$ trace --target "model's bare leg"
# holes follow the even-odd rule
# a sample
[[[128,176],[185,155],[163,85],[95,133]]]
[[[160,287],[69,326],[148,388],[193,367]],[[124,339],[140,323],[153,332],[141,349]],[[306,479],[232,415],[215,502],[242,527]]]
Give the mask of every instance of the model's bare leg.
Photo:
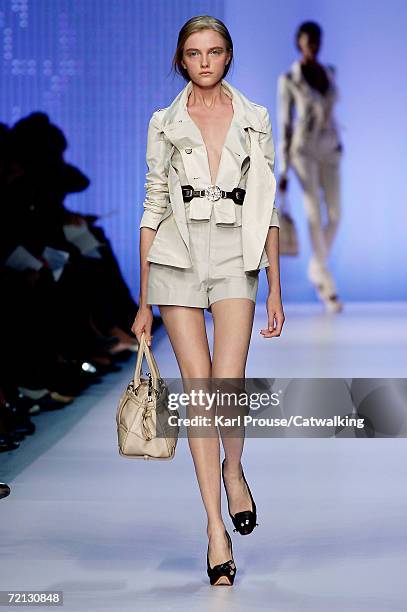
[[[243,298],[222,299],[212,304],[212,310],[214,325],[214,342],[212,372],[212,378],[244,378],[249,347],[253,324],[255,305],[252,300]],[[241,459],[244,442],[244,427],[238,429],[236,434],[233,438],[223,432],[222,426],[220,429],[225,455],[224,475],[228,494],[231,514],[252,509],[250,497],[241,474]]]
[[[229,559],[229,552],[228,545],[224,532],[225,528],[221,514],[220,465],[220,449],[218,433],[215,426],[211,434],[204,437],[193,437],[188,427],[188,440],[203,501],[207,514],[207,532],[209,539],[209,560],[212,567]],[[203,309],[190,307],[165,305],[160,307],[160,312],[178,363],[183,379],[199,378],[210,380],[211,376],[211,362]],[[213,416],[216,412],[206,411],[205,415]]]

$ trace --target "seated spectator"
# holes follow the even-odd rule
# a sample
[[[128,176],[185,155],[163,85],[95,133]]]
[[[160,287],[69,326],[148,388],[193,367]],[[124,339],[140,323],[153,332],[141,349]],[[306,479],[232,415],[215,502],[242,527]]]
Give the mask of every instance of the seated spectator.
[[[0,123],[0,283],[3,299],[3,314],[0,320],[2,340],[0,348],[0,451],[17,447],[22,437],[35,431],[29,417],[37,411],[58,408],[70,402],[90,384],[100,380],[100,375],[120,369],[119,361],[132,355],[138,349],[137,340],[129,333],[137,308],[122,275],[111,245],[102,227],[97,225],[98,216],[70,211],[65,206],[66,194],[84,191],[91,181],[77,168],[63,160],[67,142],[61,130],[50,122],[47,114],[36,112],[20,120],[12,128]],[[155,316],[154,329],[162,320]]]

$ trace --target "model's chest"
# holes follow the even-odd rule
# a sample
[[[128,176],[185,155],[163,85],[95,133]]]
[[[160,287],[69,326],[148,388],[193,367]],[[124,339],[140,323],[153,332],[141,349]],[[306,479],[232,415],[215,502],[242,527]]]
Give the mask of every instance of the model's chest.
[[[202,139],[207,150],[209,157],[214,157],[220,159],[225,141],[234,116],[232,106],[225,106],[219,111],[210,115],[204,113],[199,109],[190,108],[188,111],[189,116],[199,131]]]
[[[206,145],[204,136],[199,128],[191,118],[180,126],[176,126],[172,130],[167,128],[165,132],[169,142],[170,157],[169,161],[180,176],[181,180],[197,188],[211,184],[217,184],[223,189],[232,189],[241,182],[241,178],[247,170],[250,160],[250,138],[246,130],[232,121],[225,135],[219,149],[219,139]]]

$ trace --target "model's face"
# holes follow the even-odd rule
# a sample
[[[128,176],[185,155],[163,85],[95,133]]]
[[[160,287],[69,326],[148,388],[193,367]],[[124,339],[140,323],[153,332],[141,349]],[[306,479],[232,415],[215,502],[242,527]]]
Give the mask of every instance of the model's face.
[[[320,40],[316,38],[310,37],[308,33],[302,33],[298,40],[298,44],[304,58],[311,60],[315,60],[318,54],[320,47]]]
[[[218,32],[208,29],[191,34],[187,39],[184,46],[182,62],[183,67],[187,70],[191,80],[201,86],[213,85],[223,78],[225,67],[231,59],[231,53],[226,51],[226,42]]]

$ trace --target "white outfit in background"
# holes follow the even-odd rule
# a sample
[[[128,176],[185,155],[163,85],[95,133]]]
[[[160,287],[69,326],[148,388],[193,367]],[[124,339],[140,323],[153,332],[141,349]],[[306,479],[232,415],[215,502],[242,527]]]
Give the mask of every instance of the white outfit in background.
[[[279,170],[282,175],[286,174],[291,165],[304,191],[304,204],[308,222],[313,253],[308,266],[308,278],[315,284],[323,284],[326,295],[337,294],[336,285],[327,263],[333,240],[336,234],[340,218],[340,162],[342,155],[342,148],[333,112],[333,107],[338,95],[334,79],[334,66],[324,66],[329,82],[329,88],[324,95],[310,86],[302,74],[300,61],[295,61],[288,72],[278,78]],[[325,202],[327,222],[323,224],[321,216],[321,202]],[[324,196],[323,201],[320,194],[321,188]]]

